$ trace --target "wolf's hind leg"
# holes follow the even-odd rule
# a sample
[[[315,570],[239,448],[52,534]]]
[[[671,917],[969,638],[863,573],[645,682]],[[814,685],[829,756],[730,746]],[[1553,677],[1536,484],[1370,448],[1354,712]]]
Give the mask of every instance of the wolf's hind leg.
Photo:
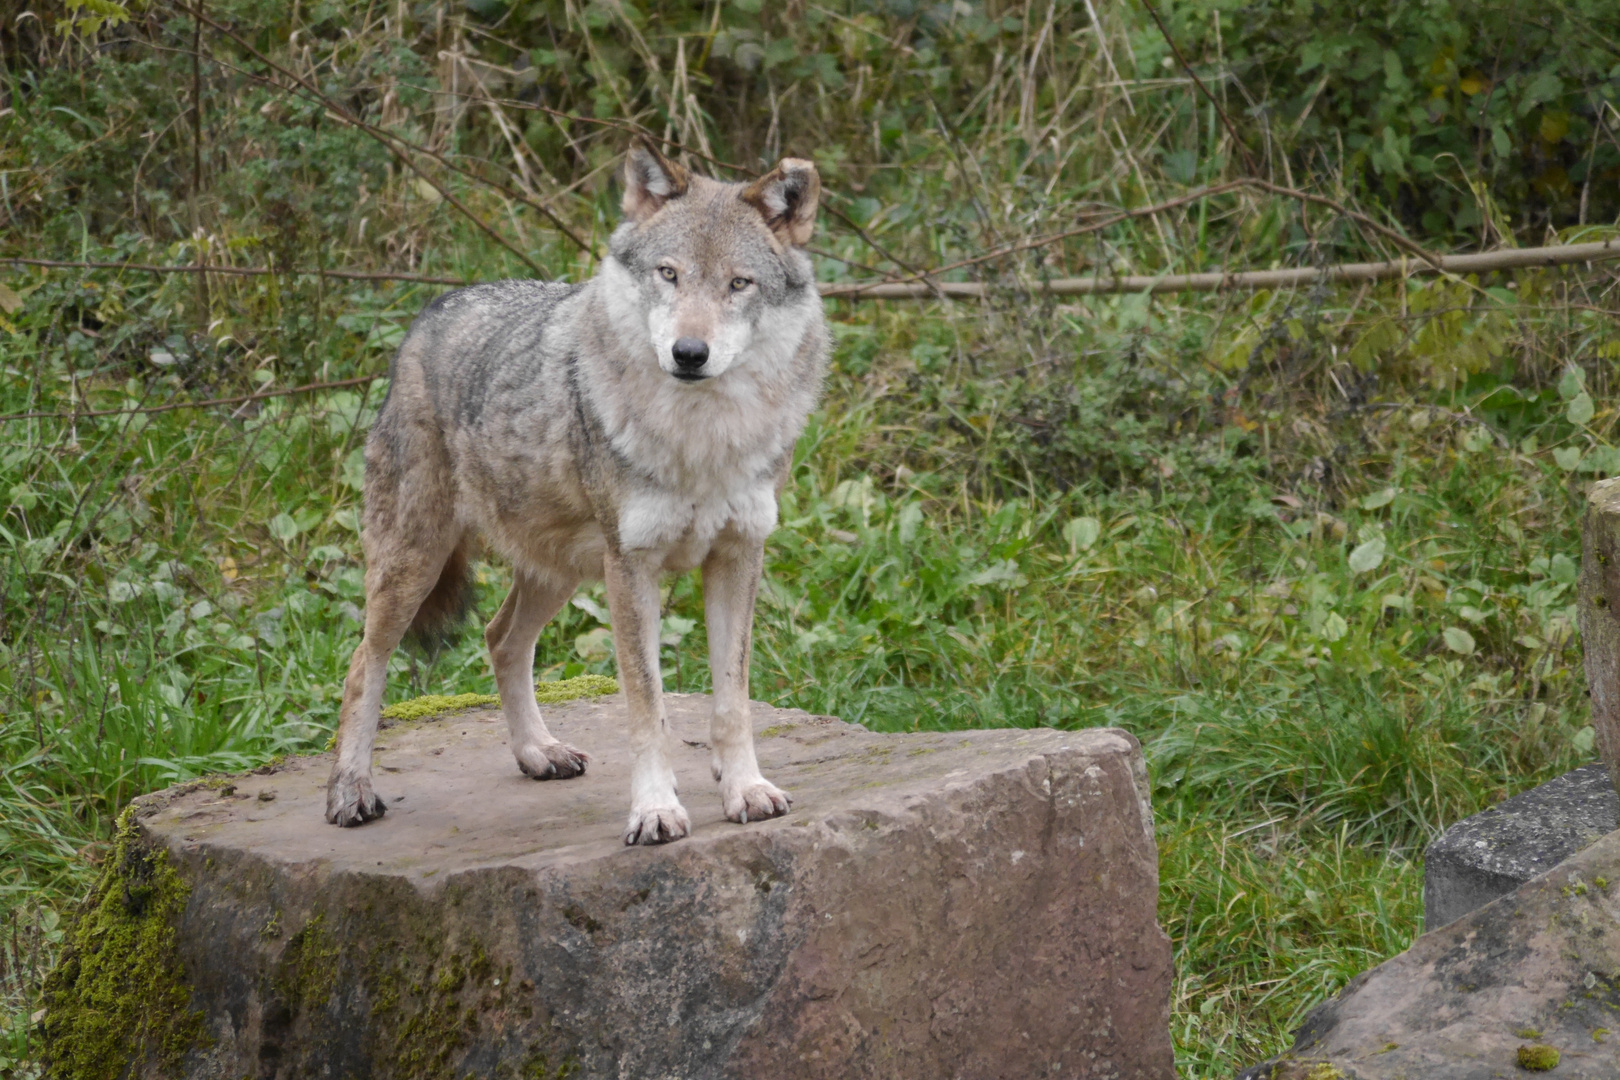
[[[724,812],[729,820],[742,823],[786,814],[791,804],[789,795],[761,776],[754,747],[749,696],[749,672],[753,615],[763,562],[763,543],[740,537],[722,536],[702,565],[714,708],[711,724],[711,770],[720,787]]]
[[[487,627],[485,635],[505,716],[509,726],[511,747],[521,772],[535,779],[567,779],[584,773],[588,759],[587,754],[557,740],[547,729],[537,705],[533,677],[534,650],[539,633],[573,594],[578,582],[543,581],[520,570],[514,574],[514,584],[503,605]]]
[[[427,549],[408,547],[368,554],[364,637],[353,655],[344,686],[337,743],[338,755],[328,782],[326,819],[340,826],[356,826],[384,815],[385,805],[372,789],[371,762],[389,661],[427,595],[432,591],[456,546],[455,538]]]

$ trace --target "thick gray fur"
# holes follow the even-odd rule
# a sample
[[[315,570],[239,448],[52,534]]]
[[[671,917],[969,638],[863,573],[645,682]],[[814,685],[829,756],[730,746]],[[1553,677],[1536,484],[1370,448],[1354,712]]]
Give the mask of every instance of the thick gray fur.
[[[790,158],[753,185],[728,185],[691,174],[638,145],[626,161],[625,219],[597,275],[581,286],[507,280],[448,293],[421,312],[392,364],[389,394],[368,439],[362,540],[367,564],[366,628],[345,684],[336,762],[328,788],[327,818],[351,826],[382,815],[386,805],[372,790],[370,762],[389,656],[413,621],[428,621],[479,542],[512,562],[515,585],[485,633],[519,769],[540,780],[583,773],[589,756],[551,737],[535,703],[531,669],[537,634],[585,580],[605,579],[635,758],[626,843],[658,843],[686,836],[690,824],[673,788],[658,667],[659,577],[702,567],[714,692],[712,763],[727,817],[740,822],[787,812],[789,797],[759,774],[748,717],[748,667],[753,609],[764,553],[795,443],[824,379],[828,342],[810,261],[805,251],[820,189],[813,165]]]

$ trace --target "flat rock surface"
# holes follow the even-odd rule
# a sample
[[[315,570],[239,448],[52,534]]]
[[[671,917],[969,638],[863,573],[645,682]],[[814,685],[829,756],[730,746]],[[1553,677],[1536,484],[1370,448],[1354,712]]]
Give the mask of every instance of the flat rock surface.
[[[1526,883],[1620,827],[1620,802],[1605,764],[1595,763],[1577,769],[1453,825],[1429,846],[1425,858],[1425,928],[1437,929]]]
[[[1559,1064],[1549,1075],[1570,1080],[1613,1080],[1620,1075],[1620,834],[1605,837],[1532,882],[1445,927],[1419,937],[1410,950],[1355,978],[1339,996],[1314,1009],[1297,1035],[1290,1058],[1245,1074],[1275,1080],[1474,1080],[1529,1075],[1517,1064],[1520,1046],[1549,1046],[1558,1052]]]
[[[482,710],[386,727],[378,739],[375,782],[389,813],[361,829],[337,830],[321,816],[329,757],[295,759],[222,789],[180,789],[143,799],[136,817],[149,842],[166,848],[192,890],[178,944],[213,1042],[187,1057],[189,1077],[549,1076],[602,1077],[1174,1077],[1168,1031],[1169,945],[1156,923],[1157,867],[1140,746],[1123,731],[987,731],[885,735],[806,713],[754,705],[762,770],[795,798],[789,816],[741,826],[725,821],[708,766],[706,697],[668,695],[670,722],[681,740],[675,766],[694,835],[657,849],[623,847],[630,766],[620,697],[548,707],[551,730],[593,756],[586,775],[566,781],[533,782],[516,771],[499,712]]]

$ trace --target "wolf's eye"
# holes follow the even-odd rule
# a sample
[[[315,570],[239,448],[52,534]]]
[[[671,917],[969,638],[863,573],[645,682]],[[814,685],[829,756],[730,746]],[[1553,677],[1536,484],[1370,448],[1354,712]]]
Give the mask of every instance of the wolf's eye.
[[[751,280],[741,276],[731,279],[730,287],[733,292],[738,292],[742,291],[752,284]]]
[[[667,266],[659,266],[658,272],[662,279],[673,284],[677,279],[677,274],[674,268]]]

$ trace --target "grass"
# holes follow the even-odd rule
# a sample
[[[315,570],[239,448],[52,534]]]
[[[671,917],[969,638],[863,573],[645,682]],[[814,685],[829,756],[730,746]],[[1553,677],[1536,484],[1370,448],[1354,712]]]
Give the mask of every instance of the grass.
[[[1118,725],[1139,735],[1148,755],[1161,858],[1160,917],[1177,950],[1172,1023],[1183,1077],[1214,1080],[1280,1049],[1308,1008],[1421,932],[1422,849],[1438,828],[1592,757],[1572,605],[1584,484],[1614,471],[1619,340],[1606,278],[1572,270],[1233,296],[1100,296],[1058,304],[1015,292],[978,304],[828,304],[837,348],[828,394],[802,440],[769,547],[753,652],[755,696],[888,730]],[[365,596],[356,525],[363,441],[386,383],[228,406],[88,419],[82,410],[180,403],[376,372],[435,287],[295,273],[288,267],[390,267],[491,279],[523,267],[327,111],[223,67],[207,69],[209,148],[223,163],[189,193],[187,118],[165,86],[189,84],[187,22],[150,22],[8,54],[12,114],[0,113],[0,164],[18,210],[0,235],[4,253],[106,261],[216,260],[279,267],[275,275],[228,277],[13,268],[0,274],[0,413],[53,413],[0,424],[0,1080],[37,1076],[30,1019],[74,905],[86,895],[120,809],[141,791],[326,745]],[[592,84],[597,113],[749,151],[774,112],[815,140],[831,207],[862,223],[865,235],[824,216],[817,270],[825,279],[866,276],[865,264],[939,265],[1097,212],[1186,190],[1157,164],[1168,147],[1218,181],[1231,147],[1173,79],[1119,93],[1083,81],[1135,50],[1157,70],[1163,43],[1131,14],[1045,31],[1035,17],[933,29],[936,52],[885,45],[917,28],[864,12],[805,22],[800,58],[826,47],[859,68],[842,94],[772,83],[734,112],[721,78],[707,119],[649,75],[655,102],[613,98],[629,84],[610,73]],[[582,121],[525,130],[518,151],[484,112],[435,110],[433,58],[496,38],[464,11],[391,28],[366,11],[302,27],[330,51],[300,54],[344,101],[466,167],[531,178],[576,232],[595,239],[616,218],[604,172],[624,133]],[[1376,255],[1333,212],[1237,192],[955,275],[1016,285],[1089,264],[1147,273]],[[613,674],[601,587],[586,588],[541,635],[535,675],[546,682]],[[548,271],[577,278],[593,268],[538,217],[486,186],[439,171],[438,178]],[[396,655],[388,700],[494,693],[477,632],[434,656]],[[699,581],[670,581],[661,628],[668,689],[708,688]],[[634,64],[654,34],[592,54],[614,32],[593,18],[566,25],[591,64]],[[235,12],[277,49],[299,9]],[[501,603],[509,570],[478,565],[478,618]],[[1015,59],[958,85],[936,71],[990,64],[997,48]],[[1613,236],[1588,226],[1561,239]]]
[[[1255,423],[1234,406],[1190,422],[1164,419],[1224,395],[1219,373],[1173,387],[1146,337],[1113,338],[1108,305],[1069,319],[1052,345],[1077,359],[1040,378],[985,379],[957,363],[919,372],[916,341],[940,316],[926,309],[839,311],[839,370],[802,446],[771,548],[756,637],[755,695],[888,730],[1014,725],[1128,727],[1147,745],[1164,876],[1160,917],[1176,943],[1175,1029],[1184,1076],[1213,1077],[1276,1050],[1307,1008],[1364,968],[1401,950],[1420,929],[1421,849],[1437,828],[1591,756],[1571,608],[1580,473],[1564,472],[1554,455],[1605,430],[1611,407],[1578,428],[1557,408],[1494,428],[1512,447],[1480,443],[1480,426],[1412,422],[1423,410],[1291,411]],[[349,456],[372,412],[359,396],[340,391],[239,421],[210,414],[161,413],[145,422],[33,423],[5,473],[9,640],[4,662],[5,848],[0,894],[14,928],[7,974],[13,1053],[22,1058],[37,977],[60,938],[62,913],[85,888],[118,807],[139,791],[326,743],[362,597]],[[536,670],[543,680],[612,672],[599,631],[600,589],[585,592],[543,633]],[[436,658],[396,656],[389,698],[493,692],[475,633]],[[673,581],[664,615],[666,686],[701,691],[707,684],[699,583],[691,576]],[[1042,428],[1010,419],[1074,406],[1110,424],[1070,447],[1038,443]],[[480,565],[479,616],[489,618],[505,592],[505,569]],[[0,398],[7,412],[37,400],[37,381],[11,375]],[[1461,392],[1428,395],[1436,410],[1470,404]],[[928,402],[896,389],[929,377]],[[1158,394],[1153,414],[1134,414],[1127,402]],[[968,345],[983,328],[957,322]]]

